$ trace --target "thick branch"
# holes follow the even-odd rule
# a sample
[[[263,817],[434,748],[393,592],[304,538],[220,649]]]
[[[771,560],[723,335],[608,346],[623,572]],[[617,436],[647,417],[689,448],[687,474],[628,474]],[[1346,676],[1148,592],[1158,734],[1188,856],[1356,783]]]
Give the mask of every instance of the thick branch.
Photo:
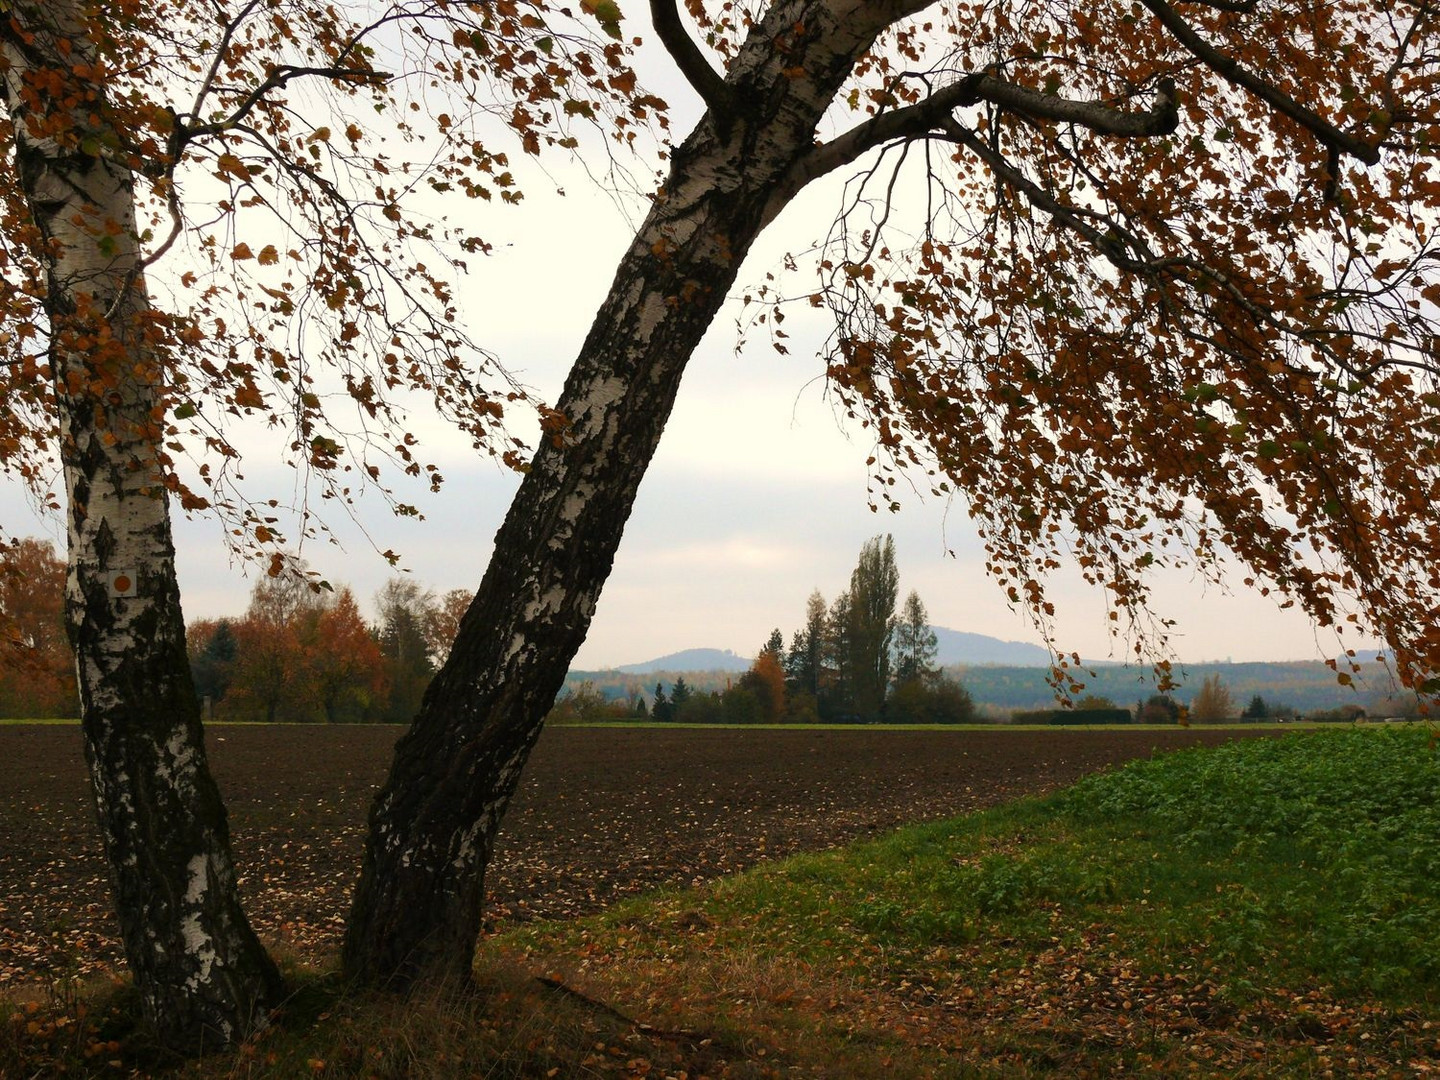
[[[650,0],[652,22],[658,36],[686,79],[699,94],[716,120],[722,124],[731,112],[731,95],[722,77],[710,64],[682,24],[675,0]]]
[[[1127,112],[1099,102],[1078,101],[1045,94],[981,74],[973,74],[937,90],[915,104],[878,115],[813,150],[795,166],[777,192],[776,206],[782,206],[811,181],[853,163],[867,152],[898,139],[915,139],[945,128],[954,109],[985,100],[1037,120],[1052,120],[1078,124],[1099,133],[1122,137],[1148,137],[1171,133],[1179,123],[1174,83],[1167,79],[1159,83],[1155,105],[1149,112]]]
[[[1221,52],[1204,39],[1164,0],[1140,0],[1180,43],[1207,66],[1233,84],[1250,92],[1316,136],[1322,143],[1371,165],[1377,164],[1381,157],[1377,148],[1344,132],[1295,100],[1246,69],[1235,60]]]
[[[1034,119],[1077,124],[1100,134],[1128,138],[1154,137],[1174,132],[1179,121],[1174,82],[1168,79],[1159,80],[1154,108],[1148,112],[1128,112],[1100,102],[1074,100],[1034,90],[985,75],[965,82],[971,93],[970,101],[962,101],[961,105],[984,100]]]
[[[898,139],[918,138],[938,128],[952,110],[969,100],[968,80],[962,80],[932,93],[918,103],[878,115],[813,150],[798,162],[783,184],[782,205],[813,180],[851,164],[871,150]]]

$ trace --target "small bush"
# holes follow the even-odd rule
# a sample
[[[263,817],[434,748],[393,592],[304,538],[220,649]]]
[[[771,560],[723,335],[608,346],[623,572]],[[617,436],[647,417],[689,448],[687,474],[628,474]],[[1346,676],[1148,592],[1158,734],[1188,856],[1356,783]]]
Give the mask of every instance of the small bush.
[[[886,719],[893,723],[940,724],[976,723],[978,718],[973,701],[964,686],[950,678],[909,678],[893,688],[887,702]]]

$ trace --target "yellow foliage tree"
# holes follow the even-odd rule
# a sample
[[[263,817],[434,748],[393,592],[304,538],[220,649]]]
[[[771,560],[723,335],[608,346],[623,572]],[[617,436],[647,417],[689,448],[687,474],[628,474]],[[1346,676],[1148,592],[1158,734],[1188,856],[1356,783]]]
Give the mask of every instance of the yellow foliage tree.
[[[1230,691],[1225,685],[1218,673],[1212,673],[1205,676],[1188,709],[1189,716],[1196,721],[1205,722],[1214,722],[1234,718],[1236,714]]]

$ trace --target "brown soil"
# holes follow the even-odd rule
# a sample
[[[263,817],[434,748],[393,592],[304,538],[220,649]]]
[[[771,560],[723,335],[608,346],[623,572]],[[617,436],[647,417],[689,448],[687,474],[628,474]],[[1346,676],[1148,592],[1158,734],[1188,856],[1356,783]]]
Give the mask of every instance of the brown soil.
[[[1010,731],[967,728],[950,731],[553,728],[542,737],[508,817],[487,888],[490,925],[531,918],[563,918],[600,909],[617,897],[666,884],[698,882],[793,852],[823,849],[911,822],[949,816],[1066,784],[1088,773],[1163,749],[1221,743],[1240,731]],[[228,802],[237,861],[251,917],[264,938],[309,958],[336,946],[357,864],[365,815],[401,729],[390,727],[223,726],[210,731],[211,764]],[[120,967],[117,938],[86,782],[79,729],[72,726],[0,726],[0,989],[62,973],[91,974]]]

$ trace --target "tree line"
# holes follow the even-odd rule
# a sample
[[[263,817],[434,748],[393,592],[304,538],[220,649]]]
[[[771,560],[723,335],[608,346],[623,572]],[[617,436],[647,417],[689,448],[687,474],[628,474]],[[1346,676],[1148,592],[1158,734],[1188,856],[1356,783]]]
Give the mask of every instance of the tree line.
[[[445,657],[472,594],[455,589],[438,596],[411,579],[393,578],[375,595],[376,620],[367,623],[349,586],[317,590],[298,577],[265,577],[253,586],[247,611],[238,618],[205,619],[190,624],[186,640],[197,689],[212,719],[273,722],[402,723],[412,717],[427,686]]]
[[[650,719],[686,723],[793,723],[838,722],[952,723],[979,720],[970,690],[935,665],[935,638],[923,602],[915,591],[885,619],[885,603],[899,593],[889,536],[865,544],[847,590],[828,605],[817,589],[808,600],[804,625],[793,632],[787,649],[781,629],[772,630],[750,669],[736,678],[677,676],[650,687],[629,676],[620,695],[589,679],[560,696],[551,717],[559,722]],[[197,690],[212,719],[273,722],[404,723],[413,713],[430,680],[443,662],[471,596],[463,588],[437,594],[412,579],[394,577],[374,597],[375,620],[367,622],[349,586],[316,589],[300,577],[264,577],[253,586],[246,611],[241,616],[195,620],[187,626],[187,648]],[[65,565],[50,542],[26,537],[0,571],[0,718],[71,718],[80,711],[75,674],[63,619]],[[1350,721],[1357,716],[1414,714],[1414,696],[1371,694],[1368,709],[1356,701],[1334,702],[1334,680],[1319,682],[1332,700],[1299,709],[1254,692],[1242,707],[1217,672],[1208,672],[1188,702],[1157,692],[1122,708],[1112,693],[1090,692],[1076,700],[1069,723],[1105,722],[1172,723],[1183,717],[1198,722],[1293,719]],[[1015,709],[1014,722],[1049,722],[1055,708]],[[974,669],[969,676],[988,684],[1012,669]],[[883,697],[864,681],[888,663]],[[862,626],[868,608],[877,625]],[[869,651],[885,642],[884,658]],[[856,606],[852,594],[869,598]]]
[[[624,700],[609,700],[591,683],[581,684],[560,700],[553,716],[557,719],[614,719],[647,717],[656,721],[686,723],[963,723],[977,720],[973,699],[959,682],[944,676],[936,664],[937,645],[923,601],[913,589],[897,611],[899,580],[893,538],[889,534],[865,542],[847,588],[828,604],[817,588],[807,600],[804,625],[793,632],[788,649],[781,629],[775,628],[760,648],[749,670],[721,690],[701,691],[677,676],[669,690],[659,681],[648,696],[631,691]]]
[[[434,673],[444,661],[472,594],[460,589],[438,594],[407,578],[392,578],[374,597],[375,620],[367,620],[349,586],[315,587],[312,577],[262,576],[252,588],[247,609],[239,616],[197,620],[187,624],[186,645],[195,685],[209,718],[234,721],[403,723],[412,717]],[[72,718],[80,712],[74,662],[66,636],[63,608],[66,568],[49,541],[28,538],[18,542],[16,553],[0,570],[0,718]]]

